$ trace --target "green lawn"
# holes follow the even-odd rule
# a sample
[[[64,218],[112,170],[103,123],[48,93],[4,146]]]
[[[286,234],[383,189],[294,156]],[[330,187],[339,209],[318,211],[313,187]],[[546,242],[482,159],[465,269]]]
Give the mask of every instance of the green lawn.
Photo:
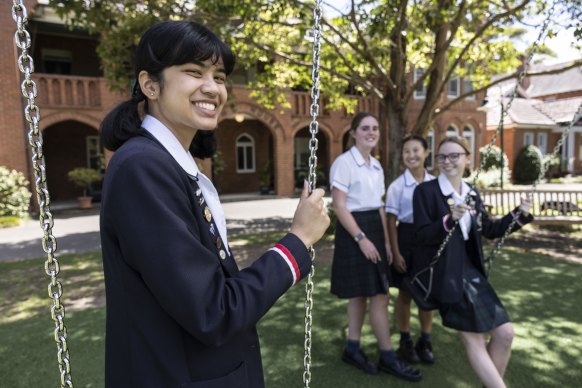
[[[512,357],[506,377],[509,387],[580,387],[582,350],[579,344],[582,337],[582,308],[576,303],[582,301],[582,265],[558,262],[543,256],[523,254],[508,250],[499,255],[492,274],[492,280],[513,319],[516,335]],[[48,310],[51,302],[46,295],[47,278],[41,259],[0,265],[0,387],[34,387],[57,386],[59,380],[56,362],[56,347],[52,336],[53,326]],[[385,375],[369,376],[339,361],[344,340],[346,323],[345,304],[329,294],[329,266],[321,265],[315,269],[312,387],[330,387],[334,388],[404,386],[431,387],[480,387],[469,366],[457,334],[440,326],[440,319],[436,317],[433,337],[437,363],[433,366],[420,366],[426,378],[420,383],[406,383]],[[280,300],[259,325],[267,387],[302,387],[304,287],[303,281]],[[76,387],[103,387],[104,307],[91,307],[76,311],[67,310],[67,324],[74,382]],[[65,296],[64,304],[68,307],[96,302],[103,293],[100,258],[96,253],[76,256],[64,256],[60,258]],[[368,354],[375,358],[378,352],[367,324],[362,342]],[[417,320],[413,321],[413,331],[418,331]]]

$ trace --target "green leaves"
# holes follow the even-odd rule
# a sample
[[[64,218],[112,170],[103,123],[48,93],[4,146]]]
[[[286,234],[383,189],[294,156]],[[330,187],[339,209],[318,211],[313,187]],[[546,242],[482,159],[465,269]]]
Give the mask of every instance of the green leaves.
[[[25,217],[28,213],[28,209],[32,193],[28,189],[28,182],[20,171],[10,170],[3,166],[0,166],[0,217],[8,216]]]

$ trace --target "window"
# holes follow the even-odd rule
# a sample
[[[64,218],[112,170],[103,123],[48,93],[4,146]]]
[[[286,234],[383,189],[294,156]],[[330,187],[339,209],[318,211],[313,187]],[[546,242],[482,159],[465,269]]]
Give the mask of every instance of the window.
[[[72,55],[71,51],[67,50],[49,49],[42,49],[42,60],[43,70],[45,73],[54,74],[70,75],[71,73]]]
[[[431,128],[429,132],[427,133],[426,137],[428,148],[429,154],[426,160],[426,167],[427,169],[432,171],[434,168],[434,129]]]
[[[548,137],[547,133],[538,133],[537,136],[537,143],[538,147],[543,155],[545,155],[547,152]]]
[[[534,143],[534,133],[530,132],[525,132],[524,135],[524,146],[533,145]]]
[[[464,94],[472,92],[474,90],[472,81],[469,79],[464,79],[463,82],[463,92]],[[466,99],[471,100],[475,100],[475,94],[472,95],[467,97],[466,98]]]
[[[424,84],[425,83],[422,83],[415,89],[414,94],[414,99],[424,99],[426,96],[426,88]],[[419,78],[423,76],[425,70],[421,69],[415,69],[414,76],[414,82],[416,82]]]
[[[295,156],[294,167],[295,171],[308,169],[309,158],[310,156],[309,146],[310,138],[306,137],[301,137],[297,136],[294,140],[294,147],[295,153],[294,158]]]
[[[455,98],[459,96],[460,94],[460,82],[459,78],[453,78],[448,81],[448,91],[447,93],[449,98]]]
[[[250,136],[246,134],[243,134],[238,137],[236,144],[237,172],[242,173],[250,173],[255,172],[255,150],[254,139]]]
[[[103,156],[100,143],[100,136],[86,136],[86,151],[87,167],[93,169],[100,171],[104,168],[102,157]]]
[[[452,136],[458,136],[459,134],[459,132],[455,126],[451,125],[447,128],[446,135],[447,137]]]
[[[475,156],[475,142],[474,129],[469,126],[465,126],[463,130],[463,136],[468,143],[470,148],[471,153],[470,158],[471,158],[471,162],[474,166]]]

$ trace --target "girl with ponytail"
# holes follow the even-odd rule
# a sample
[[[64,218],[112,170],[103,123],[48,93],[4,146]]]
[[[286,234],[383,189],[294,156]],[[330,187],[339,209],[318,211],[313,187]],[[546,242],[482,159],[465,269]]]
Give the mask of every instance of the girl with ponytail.
[[[206,27],[187,21],[166,21],[152,26],[143,36],[137,48],[135,75],[137,80],[130,100],[120,104],[102,122],[101,133],[104,146],[115,152],[107,168],[102,197],[101,216],[101,235],[107,302],[105,387],[264,387],[259,343],[255,325],[280,296],[309,273],[312,263],[307,248],[321,238],[329,223],[322,197],[324,191],[318,188],[310,194],[305,186],[289,232],[249,267],[239,271],[228,243],[225,218],[216,190],[211,181],[198,170],[194,157],[211,156],[215,149],[212,137],[227,98],[226,78],[234,68],[234,57],[229,48]]]

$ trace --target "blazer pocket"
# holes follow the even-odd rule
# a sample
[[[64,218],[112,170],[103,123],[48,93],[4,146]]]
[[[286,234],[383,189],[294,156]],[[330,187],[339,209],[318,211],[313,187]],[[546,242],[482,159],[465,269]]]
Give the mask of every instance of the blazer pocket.
[[[246,368],[246,363],[242,362],[241,365],[232,372],[225,376],[214,379],[194,382],[182,384],[179,388],[250,388],[248,385],[248,380]]]

